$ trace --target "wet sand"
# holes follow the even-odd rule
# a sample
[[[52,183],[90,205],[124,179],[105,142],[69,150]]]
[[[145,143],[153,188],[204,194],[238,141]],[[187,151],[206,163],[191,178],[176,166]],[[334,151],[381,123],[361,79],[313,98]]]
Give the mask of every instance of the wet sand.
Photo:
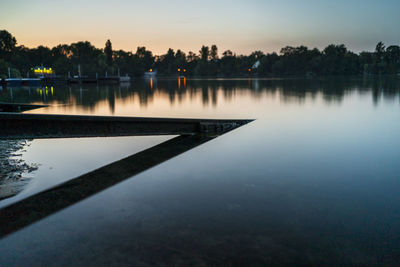
[[[30,173],[38,169],[38,165],[28,165],[22,158],[22,153],[25,152],[25,148],[29,146],[30,140],[0,140],[0,200],[14,196],[23,190],[24,186],[28,183]]]

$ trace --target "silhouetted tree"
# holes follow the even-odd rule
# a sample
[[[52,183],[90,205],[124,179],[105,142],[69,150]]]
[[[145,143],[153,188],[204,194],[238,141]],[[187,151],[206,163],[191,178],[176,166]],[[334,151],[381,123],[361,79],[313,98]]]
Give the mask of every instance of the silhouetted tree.
[[[112,66],[113,62],[113,55],[112,44],[110,40],[108,39],[105,44],[104,53],[106,57],[106,61],[108,66]]]
[[[187,66],[186,57],[185,53],[178,49],[175,55],[175,66],[178,68],[182,69],[182,72],[184,68],[185,70]]]
[[[194,53],[191,51],[190,51],[187,56],[186,59],[186,64],[187,74],[190,75],[194,74],[195,72],[195,70],[199,60],[200,60],[198,56]]]
[[[237,73],[236,66],[236,57],[234,56],[232,51],[228,50],[224,52],[223,51],[223,55],[220,61],[221,71],[222,74],[226,76],[231,76],[236,74]]]
[[[211,48],[210,55],[210,59],[214,61],[216,61],[218,58],[218,49],[216,45],[212,45]]]
[[[376,46],[375,50],[374,65],[374,73],[376,74],[380,74],[384,73],[384,69],[386,65],[385,60],[384,62],[385,46],[382,42],[379,42]]]
[[[210,54],[210,51],[208,46],[205,46],[203,45],[200,50],[199,52],[200,54],[201,59],[203,62],[207,62]]]
[[[400,70],[400,47],[396,45],[393,45],[386,48],[385,59],[387,66],[386,70],[388,74],[395,74],[399,72]]]
[[[13,52],[17,43],[16,39],[7,31],[5,30],[0,30],[0,58],[7,60],[9,60],[12,52]]]
[[[145,49],[147,48],[143,47],[138,47],[136,53],[134,57],[135,59],[135,63],[136,67],[134,69],[134,76],[142,76],[144,72],[149,70],[149,69],[153,67],[154,63],[154,59],[155,59],[151,51]]]
[[[208,75],[209,71],[208,67],[209,67],[208,61],[210,54],[210,50],[208,46],[204,46],[204,44],[199,51],[200,55],[200,59],[201,59],[198,63],[196,67],[196,71],[195,72],[197,75],[204,76]]]

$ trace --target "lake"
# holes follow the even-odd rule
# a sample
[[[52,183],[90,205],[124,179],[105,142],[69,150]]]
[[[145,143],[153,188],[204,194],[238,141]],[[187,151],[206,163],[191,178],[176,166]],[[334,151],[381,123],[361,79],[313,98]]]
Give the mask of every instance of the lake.
[[[51,105],[28,113],[106,115],[155,117],[256,119],[251,123],[216,138],[54,214],[0,240],[0,260],[5,265],[152,265],[162,262],[167,265],[338,266],[399,266],[400,257],[400,80],[395,78],[359,78],[339,77],[322,79],[180,79],[134,80],[131,85],[120,86],[112,85],[52,86],[37,88],[14,88],[0,91],[0,101],[19,102]],[[0,203],[0,207],[172,138],[172,136],[32,140],[22,153],[22,159],[38,167],[21,193]]]

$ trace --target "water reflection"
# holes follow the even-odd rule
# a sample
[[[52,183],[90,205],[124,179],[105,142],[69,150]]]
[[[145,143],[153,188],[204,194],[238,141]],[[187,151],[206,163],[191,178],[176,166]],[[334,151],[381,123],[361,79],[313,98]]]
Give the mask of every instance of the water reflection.
[[[74,265],[93,264],[93,259],[104,259],[105,265],[113,254],[132,260],[131,264],[165,262],[170,265],[180,265],[181,254],[191,260],[192,265],[222,265],[228,259],[241,265],[284,266],[398,266],[400,242],[399,208],[400,198],[399,163],[400,154],[399,79],[337,78],[320,80],[263,80],[251,79],[229,80],[197,80],[193,79],[137,80],[127,87],[110,86],[54,87],[54,93],[42,91],[46,96],[25,88],[3,90],[1,94],[2,102],[12,97],[15,102],[47,102],[51,107],[32,111],[46,113],[76,113],[161,116],[258,118],[254,122],[200,146],[58,213],[6,238],[0,246],[0,257],[4,255],[8,265],[33,265],[39,261],[55,265],[73,260],[80,261]],[[113,149],[106,148],[107,153],[92,151],[94,157],[84,155],[81,151],[90,151],[79,144],[76,153],[69,153],[74,162],[59,164],[70,171],[76,169],[75,162],[87,166],[83,159],[89,159],[97,163]],[[48,155],[53,160],[58,153],[61,160],[65,160],[65,151],[56,145],[48,144],[55,152]],[[116,151],[123,151],[131,141],[111,146]],[[59,175],[50,175],[46,182],[54,180]],[[37,146],[37,151],[44,154],[44,146]],[[65,142],[66,150],[71,150],[71,143]]]
[[[117,106],[137,102],[141,108],[145,108],[155,101],[155,97],[168,100],[170,106],[187,102],[191,103],[200,98],[203,107],[215,107],[222,103],[232,102],[244,96],[256,99],[263,97],[279,96],[280,103],[301,104],[308,100],[314,100],[319,97],[326,103],[341,103],[346,94],[356,93],[360,95],[371,94],[373,103],[377,105],[382,100],[399,100],[400,84],[399,79],[389,78],[382,79],[356,78],[352,79],[344,78],[314,80],[282,79],[233,79],[201,80],[181,78],[175,79],[151,79],[135,80],[132,84],[118,85],[84,85],[70,86],[62,85],[37,88],[6,88],[0,91],[0,101],[7,102],[42,103],[57,105],[65,105],[64,113],[99,113],[99,109],[104,113],[115,114]]]

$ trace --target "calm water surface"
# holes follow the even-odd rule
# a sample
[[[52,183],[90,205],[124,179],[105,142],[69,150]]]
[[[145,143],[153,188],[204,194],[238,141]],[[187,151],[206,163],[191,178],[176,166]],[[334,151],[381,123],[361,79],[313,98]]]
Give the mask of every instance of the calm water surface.
[[[104,86],[87,86],[9,89],[0,93],[0,101],[48,103],[51,107],[30,111],[29,113],[89,114],[160,117],[227,118],[255,118],[254,122],[224,135],[144,172],[5,238],[0,241],[0,259],[7,264],[26,265],[39,264],[68,265],[75,264],[106,265],[113,263],[121,265],[165,263],[171,265],[231,265],[318,266],[322,265],[345,266],[397,266],[400,259],[400,81],[391,79],[338,79],[324,80],[157,80],[149,81],[139,80],[126,87]],[[121,144],[127,144],[130,140],[120,139]],[[96,153],[100,160],[104,155]],[[77,140],[66,140],[72,144]],[[36,159],[42,159],[38,152]]]

